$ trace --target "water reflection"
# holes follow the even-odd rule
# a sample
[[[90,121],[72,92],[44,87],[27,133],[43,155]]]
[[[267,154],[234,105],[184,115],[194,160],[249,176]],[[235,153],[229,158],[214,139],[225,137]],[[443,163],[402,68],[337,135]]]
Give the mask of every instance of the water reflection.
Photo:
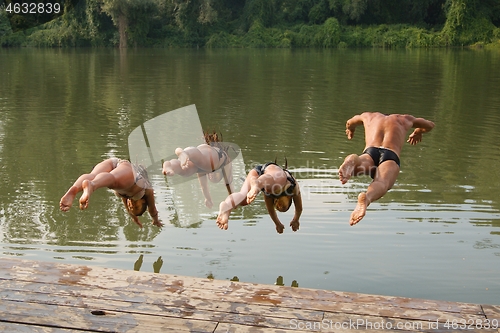
[[[155,273],[160,273],[160,271],[163,265],[163,260],[161,256],[152,264],[154,274]],[[140,254],[138,259],[134,262],[134,266],[133,267],[135,271],[140,271],[144,261],[144,254]]]

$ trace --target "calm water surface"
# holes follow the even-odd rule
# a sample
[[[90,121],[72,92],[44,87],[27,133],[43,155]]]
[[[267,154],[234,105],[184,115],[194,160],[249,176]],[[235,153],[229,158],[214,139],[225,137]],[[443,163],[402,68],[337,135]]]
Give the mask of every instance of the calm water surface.
[[[129,50],[124,54],[115,50],[1,49],[0,56],[0,247],[3,256],[194,276],[367,293],[470,302],[500,304],[500,205],[497,186],[500,182],[500,130],[500,54],[480,51],[418,50]],[[141,124],[166,112],[195,103],[202,126],[222,132],[224,140],[240,145],[246,171],[254,164],[287,158],[302,188],[304,205],[300,231],[277,234],[260,196],[254,205],[234,211],[227,232],[215,227],[216,210],[201,212],[190,200],[178,201],[162,176],[152,175],[158,208],[165,226],[162,230],[148,225],[148,216],[141,218],[145,226],[141,231],[126,214],[119,200],[106,190],[96,191],[87,210],[82,212],[76,206],[66,214],[57,209],[60,198],[79,175],[90,171],[94,164],[110,156],[129,158],[128,135]],[[346,154],[363,151],[362,130],[349,142],[344,135],[345,120],[362,111],[379,111],[387,113],[408,113],[435,121],[436,127],[418,146],[406,146],[402,153],[402,171],[394,188],[379,201],[371,205],[365,218],[354,228],[347,223],[358,192],[366,188],[371,179],[363,176],[342,186],[338,180],[337,170]],[[292,211],[279,215],[286,226],[292,217]],[[192,182],[193,199],[199,195],[196,182]]]

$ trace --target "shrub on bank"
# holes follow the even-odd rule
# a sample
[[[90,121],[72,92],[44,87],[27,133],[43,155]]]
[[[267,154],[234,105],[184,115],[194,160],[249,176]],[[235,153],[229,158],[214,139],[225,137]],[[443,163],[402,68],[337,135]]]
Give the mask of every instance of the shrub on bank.
[[[236,47],[255,48],[291,48],[295,47],[348,48],[425,48],[453,46],[449,30],[444,29],[440,33],[408,25],[348,26],[343,26],[334,18],[330,18],[320,25],[310,25],[302,24],[289,27],[265,27],[260,20],[255,20],[246,33],[240,30],[236,30],[232,33],[225,31],[216,31],[206,37],[201,36],[194,32],[185,33],[170,25],[161,27],[161,31],[156,31],[148,36],[141,46],[170,47],[185,47],[232,48]],[[94,46],[118,46],[118,34],[107,32],[106,34],[86,33],[81,26],[62,19],[58,19],[27,31],[0,35],[0,45],[5,47],[14,46],[59,47]],[[480,38],[481,45],[495,47],[500,39],[500,28],[492,28],[484,22],[477,21],[476,29],[456,35],[454,41],[464,42],[478,40],[476,33]]]

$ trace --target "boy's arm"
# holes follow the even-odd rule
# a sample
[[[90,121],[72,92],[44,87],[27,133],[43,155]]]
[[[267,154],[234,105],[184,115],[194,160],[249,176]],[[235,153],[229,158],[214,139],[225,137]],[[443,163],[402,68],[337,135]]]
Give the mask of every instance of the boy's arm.
[[[295,209],[294,217],[290,223],[290,227],[291,226],[293,231],[297,231],[299,228],[300,224],[299,220],[303,209],[302,202],[301,194],[300,192],[299,185],[297,184],[294,190],[294,194],[292,197]]]
[[[158,212],[155,203],[154,193],[153,189],[147,189],[145,190],[146,202],[148,207],[148,211],[153,221],[153,225],[160,227],[164,226],[163,225],[160,221],[158,216]]]
[[[202,192],[204,196],[205,200],[205,204],[207,208],[212,208],[213,204],[210,192],[208,186],[208,178],[207,174],[203,173],[198,173],[198,179],[200,183]]]
[[[272,220],[275,224],[277,232],[281,234],[284,230],[284,226],[279,219],[277,215],[276,211],[274,207],[274,199],[271,197],[264,195],[265,203],[268,212]]]

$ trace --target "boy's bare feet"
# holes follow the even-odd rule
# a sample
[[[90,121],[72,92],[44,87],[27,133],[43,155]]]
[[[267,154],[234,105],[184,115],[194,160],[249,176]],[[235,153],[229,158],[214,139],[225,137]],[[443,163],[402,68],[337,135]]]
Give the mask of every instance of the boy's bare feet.
[[[357,161],[358,156],[354,155],[349,155],[349,157],[348,155],[341,166],[340,165],[339,172],[339,178],[342,184],[344,184],[350,179],[353,174]]]
[[[221,201],[219,208],[219,213],[216,222],[217,226],[221,229],[226,230],[228,229],[228,221],[231,210],[231,208],[224,200],[222,203]]]
[[[175,173],[171,166],[171,165],[170,161],[165,161],[163,165],[162,172],[163,174],[167,176],[171,176],[175,175]]]
[[[251,188],[247,194],[247,204],[249,204],[253,202],[258,194],[259,194],[260,190],[257,185],[258,184],[252,184]]]
[[[83,193],[79,200],[80,205],[80,209],[84,210],[84,209],[88,208],[89,202],[90,197],[94,190],[92,181],[86,180],[85,179],[82,183]]]
[[[61,211],[68,211],[72,205],[73,201],[75,197],[78,192],[78,189],[74,186],[72,186],[61,199],[60,202],[60,207]]]
[[[350,225],[352,226],[356,224],[365,216],[367,207],[368,205],[366,198],[366,193],[363,192],[358,195],[358,202],[356,207],[352,213],[351,216],[350,221]]]
[[[177,155],[182,169],[184,169],[188,168],[189,156],[182,148],[176,148],[175,153]]]

